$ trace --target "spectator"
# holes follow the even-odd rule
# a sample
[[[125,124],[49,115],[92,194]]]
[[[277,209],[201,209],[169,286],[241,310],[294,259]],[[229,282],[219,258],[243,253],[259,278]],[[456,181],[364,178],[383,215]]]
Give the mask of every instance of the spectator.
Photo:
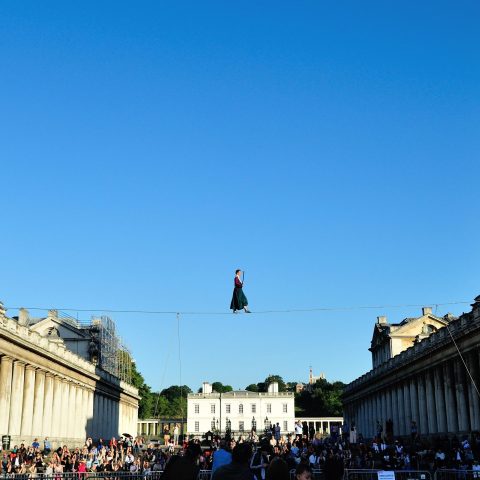
[[[230,464],[232,460],[232,456],[231,452],[227,448],[227,444],[226,440],[220,440],[220,446],[218,450],[214,452],[213,457],[212,474],[220,467],[224,465]]]
[[[184,456],[172,456],[167,464],[163,475],[162,476],[162,480],[196,480],[200,469],[197,464],[197,461],[201,454],[201,448],[197,443],[191,442],[187,448]]]
[[[266,476],[266,480],[289,480],[290,476],[289,469],[286,462],[281,458],[274,458],[267,469]]]
[[[45,437],[43,444],[44,444],[44,455],[48,456],[51,452],[51,444],[48,438],[49,437]]]
[[[250,464],[250,468],[253,473],[256,480],[265,480],[266,470],[269,464],[268,459],[268,453],[266,444],[262,444],[262,446],[257,448],[254,454],[251,459]]]
[[[249,466],[251,454],[251,448],[249,444],[245,443],[240,443],[233,448],[232,457],[232,462],[219,468],[212,476],[212,480],[256,480]]]
[[[299,464],[296,469],[295,474],[295,480],[312,480],[312,474],[311,470],[309,466],[305,464]]]

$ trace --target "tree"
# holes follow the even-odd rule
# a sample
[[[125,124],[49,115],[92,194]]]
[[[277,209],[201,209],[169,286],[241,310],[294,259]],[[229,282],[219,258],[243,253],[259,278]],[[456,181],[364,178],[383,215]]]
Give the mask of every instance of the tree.
[[[217,381],[212,383],[212,388],[214,392],[221,393],[229,392],[233,390],[233,388],[229,385],[224,385],[220,382]]]
[[[132,385],[137,388],[140,396],[139,407],[138,415],[139,419],[143,419],[150,418],[153,413],[153,398],[151,390],[151,387],[146,384],[144,379],[140,372],[137,369],[135,362],[132,361],[131,367],[132,381]]]
[[[342,406],[341,397],[345,384],[338,382],[330,383],[324,379],[319,379],[315,384],[311,386],[310,390],[306,389],[296,396],[296,406],[300,415],[311,416],[342,416]]]
[[[259,389],[257,384],[250,384],[244,389],[251,392],[259,392]]]
[[[298,382],[286,382],[286,387],[287,391],[296,393],[296,387]]]
[[[169,402],[173,402],[176,399],[182,397],[186,398],[186,396],[190,393],[192,393],[192,391],[189,387],[185,385],[181,386],[175,385],[174,385],[162,390],[159,395],[165,396]]]
[[[279,392],[285,392],[287,389],[286,385],[282,377],[278,375],[269,375],[265,380],[265,381],[258,384],[259,391],[263,392],[267,392],[268,390],[268,386],[272,383],[277,382],[279,387]]]

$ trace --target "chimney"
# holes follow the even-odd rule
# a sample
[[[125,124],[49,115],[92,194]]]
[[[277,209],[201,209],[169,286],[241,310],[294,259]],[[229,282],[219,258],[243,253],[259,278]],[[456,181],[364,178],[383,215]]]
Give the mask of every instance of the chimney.
[[[273,394],[277,394],[279,391],[279,387],[278,382],[272,382],[268,387],[268,393]]]
[[[377,319],[377,323],[380,324],[387,324],[387,316],[378,316]]]
[[[28,310],[24,308],[20,308],[19,311],[18,324],[24,326],[28,326],[29,322],[29,314]]]
[[[422,316],[423,316],[427,315],[432,314],[432,307],[423,307],[422,310]]]
[[[205,394],[211,394],[213,390],[212,389],[212,385],[208,382],[203,382],[202,385],[202,393]]]

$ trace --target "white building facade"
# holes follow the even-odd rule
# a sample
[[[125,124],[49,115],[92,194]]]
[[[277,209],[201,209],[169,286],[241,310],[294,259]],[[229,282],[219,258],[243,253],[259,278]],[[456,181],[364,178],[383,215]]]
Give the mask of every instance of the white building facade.
[[[213,392],[210,384],[205,382],[202,387],[202,393],[188,394],[187,405],[187,430],[189,435],[202,435],[209,431],[219,431],[223,433],[229,429],[233,434],[250,433],[253,429],[260,433],[273,424],[279,423],[282,434],[294,432],[295,416],[295,409],[294,394],[290,392],[278,392],[278,384],[274,383],[269,386],[269,391],[264,393],[245,391],[235,391],[223,393]]]

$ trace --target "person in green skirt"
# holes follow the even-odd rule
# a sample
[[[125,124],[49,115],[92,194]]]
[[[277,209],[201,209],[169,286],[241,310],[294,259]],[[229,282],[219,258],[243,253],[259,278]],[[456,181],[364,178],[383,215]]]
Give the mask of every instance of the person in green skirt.
[[[244,309],[245,313],[251,313],[248,307],[248,301],[243,291],[243,282],[241,278],[242,271],[238,268],[235,273],[234,284],[234,289],[230,309],[233,310],[233,313],[237,313],[238,310]]]

